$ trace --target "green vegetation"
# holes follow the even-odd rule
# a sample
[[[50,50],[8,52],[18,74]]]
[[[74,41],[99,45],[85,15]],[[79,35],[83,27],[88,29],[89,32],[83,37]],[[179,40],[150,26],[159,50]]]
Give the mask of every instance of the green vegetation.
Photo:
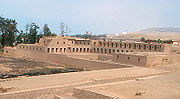
[[[75,72],[86,71],[82,68],[44,68],[42,69],[32,70],[26,73],[20,74],[0,74],[0,79],[13,78],[20,76],[33,76],[46,75],[53,74],[62,73]]]
[[[144,42],[145,40],[145,38],[144,37],[140,37],[142,38],[139,40]]]
[[[18,44],[24,43],[25,44],[34,44],[39,42],[39,39],[43,37],[44,36],[58,36],[54,33],[51,33],[51,31],[49,27],[48,28],[48,24],[45,24],[43,28],[43,33],[39,33],[39,30],[40,28],[36,23],[26,24],[25,32],[22,30],[18,30],[17,28],[17,24],[16,20],[5,18],[0,16],[0,39],[1,43],[0,47],[9,46],[13,47],[14,46]]]
[[[168,44],[172,44],[174,42],[171,40],[163,40],[165,41],[158,39],[159,40],[155,40],[147,39],[146,41],[144,37],[142,37],[140,41],[147,43],[154,42],[155,43],[159,43]]]
[[[102,35],[98,35],[86,34],[77,34],[75,35],[69,35],[71,36],[83,38],[87,39],[87,38],[96,40],[97,39],[100,37],[102,37],[104,41],[106,36],[107,38],[107,35],[103,34]]]
[[[18,31],[17,28],[16,24],[17,26],[17,22],[16,21],[12,19],[8,19],[6,18],[0,17],[0,26],[1,40],[1,44],[3,47],[6,46],[14,46],[15,38],[15,33],[19,32]]]
[[[3,53],[3,50],[0,46],[0,53]]]
[[[48,24],[45,24],[43,28],[43,35],[46,36],[58,36],[56,34],[51,32],[50,27],[49,29]]]
[[[51,32],[51,30],[48,26],[48,24],[45,24],[42,29],[42,32],[38,32],[40,31],[40,27],[35,23],[26,24],[25,29],[25,31],[21,30],[18,30],[17,25],[17,24],[16,20],[2,17],[0,16],[0,47],[9,46],[11,46],[12,47],[22,43],[25,44],[34,44],[39,42],[39,39],[43,37],[44,36],[57,36],[56,34]],[[79,37],[87,39],[88,38],[93,39],[97,39],[99,37],[106,37],[106,35],[93,35],[89,32],[88,32],[85,34],[69,35],[70,36]],[[63,23],[61,23],[61,33],[63,36],[66,32],[66,34],[68,37],[67,33],[71,32],[70,31],[70,29]],[[105,41],[105,38],[104,39]]]

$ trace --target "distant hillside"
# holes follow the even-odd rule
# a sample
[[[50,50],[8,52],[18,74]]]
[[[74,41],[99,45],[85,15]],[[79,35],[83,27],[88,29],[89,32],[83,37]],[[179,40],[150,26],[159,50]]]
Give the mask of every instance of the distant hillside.
[[[129,32],[125,34],[120,33],[119,35],[113,35],[112,34],[113,38],[124,39],[140,39],[141,37],[145,37],[147,39],[162,39],[167,40],[169,39],[180,40],[180,28],[150,28],[146,29],[134,32]]]
[[[180,34],[180,28],[149,28],[147,29],[146,29],[134,32],[129,32],[129,34],[137,34],[150,35],[161,35],[163,36],[168,35],[166,36],[171,35],[176,35]]]
[[[146,29],[140,31],[149,32],[180,32],[180,28],[150,28]]]
[[[140,31],[153,32],[180,32],[180,28],[150,28],[146,29]]]

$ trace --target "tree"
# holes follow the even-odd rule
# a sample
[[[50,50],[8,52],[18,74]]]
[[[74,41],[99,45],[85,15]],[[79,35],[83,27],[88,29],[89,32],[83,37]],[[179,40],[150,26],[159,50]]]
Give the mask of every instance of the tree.
[[[9,40],[7,38],[7,36],[8,38],[6,29],[7,27],[7,20],[5,18],[1,17],[0,18],[0,23],[1,37],[1,44],[3,47],[8,44],[6,44],[7,42],[5,41]]]
[[[18,31],[17,26],[15,25],[17,25],[16,21],[11,19],[0,17],[0,26],[1,40],[1,44],[3,47],[6,46],[12,46],[13,48],[15,40],[15,35]]]
[[[61,24],[60,22],[61,30],[61,36],[64,36],[65,32],[65,27],[64,29],[65,25],[63,21]]]
[[[158,39],[157,42],[158,43],[162,43],[162,40]]]
[[[34,23],[33,22],[30,26],[29,35],[29,40],[30,44],[35,44],[37,41],[37,37],[38,31],[36,31],[40,28]]]
[[[140,41],[144,42],[145,40],[144,36],[143,38],[142,36]]]
[[[57,36],[57,34],[53,33],[52,32],[51,36]]]
[[[16,41],[16,45],[19,44],[23,43],[23,34],[24,34],[22,29],[19,33],[19,35],[17,35]]]
[[[39,43],[40,38],[44,37],[43,36],[43,34],[41,32],[38,36],[37,34],[37,41],[35,42]]]
[[[18,31],[16,26],[17,24],[15,20],[11,20],[11,18],[8,23],[8,31],[7,29],[8,33],[8,35],[9,39],[8,37],[9,41],[9,46],[14,46],[15,40],[15,35]]]
[[[25,33],[22,34],[23,43],[26,44],[30,43],[29,38],[29,31],[30,25],[28,24],[26,24],[25,29]]]
[[[45,36],[51,36],[51,32],[48,26],[48,24],[45,24],[43,28],[44,37]]]

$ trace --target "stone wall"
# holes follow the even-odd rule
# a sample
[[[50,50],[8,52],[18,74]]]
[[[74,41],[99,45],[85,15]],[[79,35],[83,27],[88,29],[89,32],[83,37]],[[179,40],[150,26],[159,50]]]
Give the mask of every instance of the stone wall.
[[[59,64],[70,67],[82,67],[89,70],[106,69],[117,68],[126,67],[127,65],[131,65],[145,67],[161,65],[165,65],[170,63],[174,63],[178,61],[177,60],[173,60],[175,59],[169,55],[166,55],[162,53],[162,55],[159,53],[152,55],[150,53],[146,55],[146,53],[144,53],[144,55],[141,53],[137,54],[129,53],[116,53],[112,55],[104,54],[96,54],[88,53],[90,54],[85,53],[77,54],[79,53],[69,54],[60,54],[50,53],[46,53],[39,51],[30,50],[26,49],[22,49],[10,48],[8,47],[3,49],[5,54],[19,57],[30,58],[35,59],[40,61],[51,62]],[[120,64],[115,64],[115,63],[119,63]]]
[[[96,70],[105,69],[120,68],[129,67],[126,65],[117,64],[113,63],[109,63],[97,60],[78,59],[78,58],[67,57],[66,55],[60,54],[47,53],[34,51],[30,50],[18,49],[13,49],[13,50],[12,52],[12,48],[5,48],[6,51],[8,51],[8,53],[5,52],[5,54],[18,57],[29,58],[41,61],[50,62],[56,63],[59,64],[70,67],[82,67],[89,70]]]
[[[172,45],[172,49],[171,52],[173,53],[180,54],[180,45]]]
[[[152,66],[156,66],[165,65],[171,63],[169,62],[170,60],[170,54],[166,53],[160,53],[156,52],[156,53],[151,54],[153,53],[117,53],[113,55],[112,60],[114,62],[118,63],[131,65],[138,66],[148,67]],[[174,58],[171,58],[171,62],[172,60]],[[178,61],[174,61],[174,63],[176,62]]]
[[[17,50],[15,46],[14,48],[8,47],[4,47],[3,51],[4,49],[4,54],[8,55],[12,55],[15,56],[16,54],[16,50]]]
[[[122,54],[114,54],[112,58],[112,61],[118,63],[126,64],[138,66],[143,66],[144,68],[147,64],[147,57],[139,55],[126,54],[120,53]]]
[[[165,53],[166,52],[172,52],[173,48],[173,46],[169,44],[165,44],[163,49]]]
[[[34,44],[19,44],[19,46],[18,44],[16,48],[19,49],[23,49],[27,51],[32,50],[30,51],[42,52],[46,52],[46,48],[43,46],[38,45]]]
[[[180,58],[180,54],[171,54],[168,56],[169,62],[169,64],[180,64],[180,60],[179,62]]]
[[[148,67],[152,66],[150,67],[155,66],[160,66],[164,65],[169,64],[169,56],[165,55],[157,56],[159,55],[155,56],[148,56],[147,59],[147,67]]]
[[[98,60],[98,56],[100,55],[90,53],[86,54],[88,53],[74,53],[76,54],[72,53],[70,54],[65,54],[66,56],[74,58],[85,59],[94,60]]]
[[[162,52],[170,50],[169,49],[164,47],[166,47],[164,44],[151,44],[145,43],[139,42],[141,43],[133,42],[122,42],[106,41],[94,41],[94,43],[92,47],[93,51],[93,52],[98,53],[112,54],[116,52]],[[168,47],[170,46],[166,46]]]

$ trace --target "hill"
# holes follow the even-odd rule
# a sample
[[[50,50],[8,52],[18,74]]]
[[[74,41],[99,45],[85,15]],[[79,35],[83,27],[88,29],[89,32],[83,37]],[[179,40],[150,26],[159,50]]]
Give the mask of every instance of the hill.
[[[128,32],[131,34],[141,34],[154,35],[164,35],[162,36],[167,35],[176,35],[180,34],[180,28],[149,28],[147,29],[146,29],[134,32]]]
[[[179,32],[180,34],[180,28],[176,28],[170,27],[172,28],[150,28],[142,30],[140,31],[151,32]]]
[[[149,28],[147,29],[146,29],[138,31],[132,32],[128,32],[125,34],[120,33],[119,35],[112,35],[112,37],[118,39],[118,38],[121,39],[125,38],[128,39],[140,39],[141,37],[145,37],[147,39],[156,39],[171,40],[169,39],[173,40],[172,39],[176,40],[180,40],[180,28]]]

